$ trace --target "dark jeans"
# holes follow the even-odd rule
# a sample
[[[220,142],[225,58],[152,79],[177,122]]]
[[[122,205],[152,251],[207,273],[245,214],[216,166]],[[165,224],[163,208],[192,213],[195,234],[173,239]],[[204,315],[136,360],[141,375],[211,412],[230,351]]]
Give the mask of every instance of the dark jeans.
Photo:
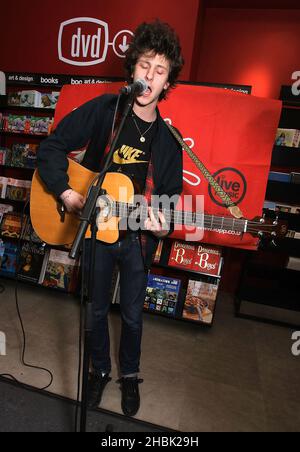
[[[119,357],[120,371],[122,376],[133,374],[139,372],[139,367],[141,351],[142,327],[142,317],[147,281],[147,273],[144,266],[139,238],[137,233],[129,233],[125,239],[112,245],[108,245],[98,241],[96,245],[96,252],[95,275],[93,295],[93,326],[91,352],[91,357],[94,371],[98,373],[103,372],[107,373],[111,372],[110,344],[108,322],[108,315],[110,304],[112,275],[117,262],[120,269],[120,306],[122,322],[122,327],[119,351]],[[89,257],[90,241],[87,241],[87,255]]]

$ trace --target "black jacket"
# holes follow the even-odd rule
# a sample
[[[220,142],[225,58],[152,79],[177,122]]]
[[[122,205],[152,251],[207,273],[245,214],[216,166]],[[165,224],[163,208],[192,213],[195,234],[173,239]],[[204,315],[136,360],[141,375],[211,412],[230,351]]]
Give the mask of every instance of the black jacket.
[[[82,165],[95,172],[100,171],[105,149],[111,132],[117,97],[116,95],[103,95],[93,99],[67,115],[57,126],[53,134],[42,142],[38,151],[38,168],[39,174],[49,191],[58,196],[69,188],[67,171],[68,167],[67,154],[72,151],[88,146]],[[182,160],[182,152],[180,146],[172,135],[158,112],[158,126],[156,135],[153,140],[151,149],[152,155],[154,184],[155,188],[154,194],[173,196],[182,192],[182,173],[183,169]],[[152,234],[147,251],[147,266],[149,266],[157,241]]]

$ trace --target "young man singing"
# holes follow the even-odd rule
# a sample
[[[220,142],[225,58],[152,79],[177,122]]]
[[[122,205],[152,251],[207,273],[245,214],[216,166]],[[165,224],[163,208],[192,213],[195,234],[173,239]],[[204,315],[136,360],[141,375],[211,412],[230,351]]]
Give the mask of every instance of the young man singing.
[[[183,63],[179,41],[173,29],[166,24],[157,21],[149,24],[144,23],[138,27],[126,55],[125,66],[128,83],[141,79],[145,81],[148,87],[143,94],[137,97],[119,138],[110,171],[123,173],[133,178],[145,195],[167,195],[171,197],[182,193],[182,153],[180,147],[168,129],[160,115],[157,106],[160,100],[165,99],[169,90],[174,88]],[[95,283],[93,290],[93,325],[91,359],[93,369],[90,375],[88,402],[91,408],[99,405],[105,386],[110,380],[111,365],[108,323],[108,313],[110,305],[110,290],[112,274],[117,262],[119,266],[121,278],[120,285],[120,305],[122,325],[119,353],[120,378],[119,382],[122,393],[122,409],[125,415],[134,416],[140,407],[139,385],[142,381],[138,377],[140,363],[142,330],[142,314],[147,282],[147,273],[159,239],[168,235],[170,231],[162,214],[157,219],[149,207],[149,216],[144,225],[143,230],[138,232],[128,231],[125,237],[114,244],[108,245],[98,241],[96,246]],[[103,95],[88,102],[64,118],[58,125],[54,133],[41,144],[38,154],[38,171],[48,189],[61,199],[67,210],[75,214],[81,211],[86,200],[68,185],[67,166],[67,152],[87,146],[87,150],[82,164],[91,170],[100,172],[111,131],[117,100],[116,95]],[[87,240],[87,255],[90,250],[90,244]]]

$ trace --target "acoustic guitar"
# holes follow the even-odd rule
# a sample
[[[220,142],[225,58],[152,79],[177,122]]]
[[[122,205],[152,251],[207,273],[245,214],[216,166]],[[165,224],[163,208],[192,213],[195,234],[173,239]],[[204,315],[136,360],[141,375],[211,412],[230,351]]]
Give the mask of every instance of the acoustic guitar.
[[[134,219],[139,220],[142,224],[148,217],[148,207],[143,204],[134,204],[135,189],[132,180],[122,173],[107,173],[102,187],[107,194],[98,199],[97,204],[99,212],[97,216],[97,240],[107,243],[112,244],[118,241],[120,234],[120,224],[123,220]],[[63,207],[56,197],[47,190],[36,169],[32,182],[30,205],[30,214],[33,228],[42,241],[51,245],[62,246],[72,244],[77,232],[80,220],[75,216],[64,211]],[[175,224],[215,231],[233,231],[241,234],[248,233],[256,237],[268,236],[273,238],[286,236],[287,231],[287,225],[276,220],[257,217],[253,220],[239,219],[210,215],[194,212],[187,212],[171,210],[162,210],[167,220]],[[79,193],[86,197],[90,186],[95,182],[98,174],[85,168],[76,162],[69,159],[68,173],[70,186]],[[86,237],[89,238],[91,234],[89,229]]]

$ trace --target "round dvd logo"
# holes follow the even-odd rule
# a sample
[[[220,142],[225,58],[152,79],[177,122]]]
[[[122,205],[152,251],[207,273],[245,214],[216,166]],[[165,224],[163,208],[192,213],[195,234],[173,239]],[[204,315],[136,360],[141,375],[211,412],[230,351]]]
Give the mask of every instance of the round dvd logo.
[[[246,194],[247,190],[247,182],[243,174],[238,170],[234,168],[228,167],[220,170],[213,174],[213,176],[216,181],[236,204],[240,204],[244,198]],[[211,185],[209,185],[209,194],[214,203],[220,206],[224,207],[224,204]]]

